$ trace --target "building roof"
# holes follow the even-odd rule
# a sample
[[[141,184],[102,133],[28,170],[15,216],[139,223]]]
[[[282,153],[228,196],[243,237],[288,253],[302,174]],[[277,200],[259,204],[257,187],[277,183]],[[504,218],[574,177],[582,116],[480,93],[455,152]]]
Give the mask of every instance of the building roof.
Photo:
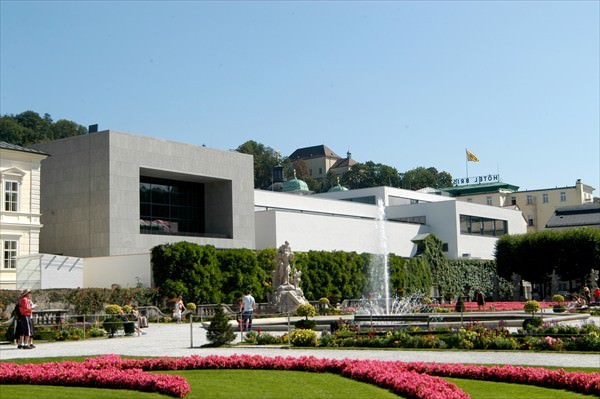
[[[319,145],[315,146],[296,149],[289,157],[292,161],[303,159],[307,159],[327,157],[330,158],[340,159],[341,157],[331,150],[331,149],[324,145]]]
[[[600,204],[583,204],[579,205],[575,205],[557,208],[552,216],[546,225],[546,228],[558,228],[581,227],[585,226],[594,227],[600,229]]]
[[[50,155],[47,153],[42,151],[24,147],[15,144],[7,143],[9,142],[0,141],[0,149],[10,150],[15,151],[25,152],[43,155]]]
[[[440,190],[448,193],[452,196],[455,197],[467,195],[483,194],[488,193],[497,193],[503,190],[514,192],[518,191],[519,187],[511,184],[500,182],[495,183],[487,183],[470,185],[456,186],[444,188]]]
[[[348,191],[348,188],[347,188],[343,186],[338,182],[338,184],[331,187],[328,191],[329,192],[333,192]]]
[[[349,168],[357,163],[354,159],[347,157],[349,158],[345,158],[339,159],[332,165],[330,169],[343,168]]]
[[[296,177],[296,172],[294,169],[294,177],[291,179],[283,183],[281,192],[297,192],[310,193],[307,183],[301,180]]]

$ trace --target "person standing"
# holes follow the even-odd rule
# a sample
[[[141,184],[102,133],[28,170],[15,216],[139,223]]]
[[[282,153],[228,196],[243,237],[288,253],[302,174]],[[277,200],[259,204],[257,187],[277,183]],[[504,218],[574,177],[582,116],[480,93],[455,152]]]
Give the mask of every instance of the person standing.
[[[485,308],[485,296],[482,290],[480,289],[478,289],[475,294],[475,299],[477,303],[478,307],[478,310],[484,310]]]
[[[593,294],[595,302],[596,305],[600,305],[600,287],[597,287],[593,292]]]
[[[241,304],[242,322],[243,331],[251,331],[252,325],[252,321],[253,311],[256,305],[255,300],[250,291],[246,290],[244,293]]]
[[[178,325],[179,324],[181,323],[182,315],[182,314],[186,309],[182,299],[182,296],[180,295],[177,300],[174,307],[174,316]]]
[[[583,290],[583,294],[586,301],[587,305],[591,305],[591,292],[588,286],[584,286]]]
[[[32,292],[28,289],[24,289],[20,295],[18,304],[20,313],[18,324],[18,335],[19,339],[17,349],[34,349],[33,338],[34,333],[33,330],[32,311],[34,306],[30,298]]]

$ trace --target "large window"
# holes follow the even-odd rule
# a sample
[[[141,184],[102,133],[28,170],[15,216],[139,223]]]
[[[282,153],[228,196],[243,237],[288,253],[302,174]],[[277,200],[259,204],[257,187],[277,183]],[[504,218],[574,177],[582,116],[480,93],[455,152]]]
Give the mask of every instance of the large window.
[[[140,176],[140,232],[147,234],[186,235],[204,235],[204,185],[199,183],[180,181],[152,177]]]
[[[9,240],[5,240],[3,246],[3,268],[8,269],[16,269],[17,245],[17,241]]]
[[[460,215],[460,222],[461,234],[481,235],[488,236],[500,236],[508,233],[507,225],[508,225],[507,221],[468,215]]]
[[[4,183],[4,211],[17,212],[18,210],[18,205],[19,183],[16,181],[6,180]]]

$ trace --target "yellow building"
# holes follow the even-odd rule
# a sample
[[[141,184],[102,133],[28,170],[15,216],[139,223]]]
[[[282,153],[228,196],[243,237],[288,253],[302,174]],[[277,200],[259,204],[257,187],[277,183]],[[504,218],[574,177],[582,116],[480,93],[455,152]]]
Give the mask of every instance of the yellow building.
[[[346,158],[342,158],[325,145],[318,145],[310,147],[300,148],[294,151],[289,157],[292,162],[303,161],[308,169],[308,176],[316,180],[325,180],[327,174],[330,170],[340,176],[349,170],[352,165],[356,164],[355,160],[351,159],[351,155],[348,151]]]
[[[40,183],[41,161],[46,158],[47,154],[41,151],[26,148],[0,141],[0,174],[2,201],[0,211],[0,289],[16,289],[16,270],[17,258],[38,253],[40,230],[42,226],[40,222]]]
[[[457,185],[453,187],[441,189],[457,200],[502,207],[516,206],[521,210],[528,226],[528,233],[543,231],[547,223],[553,215],[556,209],[562,207],[593,203],[593,194],[594,188],[583,183],[579,178],[574,186],[560,187],[534,190],[518,191],[519,187],[498,181],[494,182],[484,182],[480,184],[473,184]],[[480,181],[476,177],[469,180]],[[495,175],[491,180],[498,179]]]

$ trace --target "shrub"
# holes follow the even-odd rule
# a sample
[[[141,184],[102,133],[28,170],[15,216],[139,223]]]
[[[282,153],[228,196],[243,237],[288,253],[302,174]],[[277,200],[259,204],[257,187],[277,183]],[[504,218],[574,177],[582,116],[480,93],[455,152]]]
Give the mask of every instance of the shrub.
[[[212,346],[220,346],[225,345],[229,343],[235,339],[235,334],[231,325],[229,324],[227,316],[224,313],[222,304],[215,308],[215,313],[213,318],[207,330],[207,338],[209,342],[211,342]]]
[[[111,315],[115,315],[120,314],[123,309],[119,305],[115,304],[112,304],[105,307],[105,313]]]
[[[88,334],[91,337],[100,337],[104,336],[105,332],[103,329],[97,328],[91,328]]]
[[[565,301],[565,299],[563,295],[559,294],[554,294],[551,301],[561,303]]]
[[[131,305],[124,305],[122,308],[123,312],[127,314],[131,314],[131,313],[133,309]]]
[[[301,319],[294,323],[295,328],[300,329],[314,329],[317,323],[313,320]]]
[[[246,333],[244,337],[244,342],[246,343],[253,344],[257,344],[258,333],[254,331],[250,331]]]
[[[523,322],[523,329],[528,330],[533,330],[541,326],[543,322],[541,318],[537,317],[533,317],[529,319],[525,319]]]
[[[186,309],[190,310],[190,311],[194,312],[197,308],[196,304],[192,302],[191,302],[187,304],[186,305]]]
[[[272,335],[264,333],[261,333],[256,336],[256,343],[259,345],[267,345],[280,343],[280,339]]]
[[[295,346],[306,347],[312,347],[317,345],[317,334],[315,331],[306,329],[297,329],[291,331],[290,335],[290,339],[291,343]]]
[[[69,333],[67,330],[63,330],[56,333],[55,339],[58,341],[63,341],[69,338]]]

